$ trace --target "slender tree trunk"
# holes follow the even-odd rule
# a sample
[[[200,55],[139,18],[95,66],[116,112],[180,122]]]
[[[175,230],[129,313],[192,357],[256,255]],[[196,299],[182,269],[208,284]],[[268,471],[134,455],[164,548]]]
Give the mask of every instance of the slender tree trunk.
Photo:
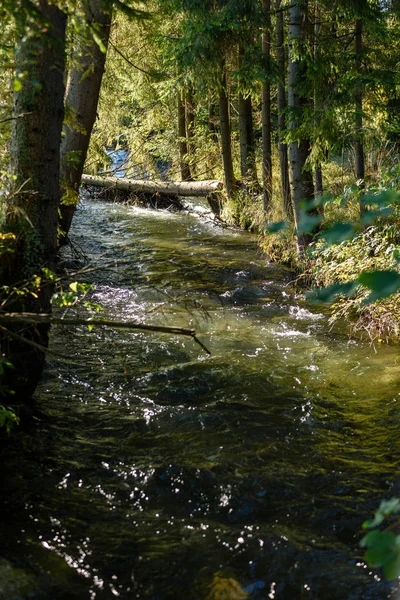
[[[229,104],[226,87],[226,77],[224,73],[219,99],[219,109],[220,129],[221,139],[222,157],[224,169],[226,193],[229,199],[235,190],[235,184],[231,146],[231,131],[229,109]]]
[[[262,154],[263,188],[263,199],[264,217],[266,217],[267,213],[271,206],[272,196],[272,148],[271,137],[272,133],[271,128],[271,87],[269,78],[271,55],[271,19],[270,15],[271,5],[271,0],[263,0],[263,6],[265,13],[265,27],[262,36],[262,49],[264,56],[266,69],[268,74],[263,83],[262,94],[262,146],[263,150]]]
[[[61,133],[63,117],[66,15],[55,5],[43,0],[33,4],[35,8],[34,23],[30,24],[29,35],[25,35],[20,42],[16,55],[17,71],[27,73],[20,91],[15,92],[13,110],[15,118],[13,122],[10,169],[15,178],[16,191],[5,207],[4,231],[16,235],[13,250],[2,257],[0,263],[0,285],[30,288],[34,294],[12,295],[6,305],[7,310],[15,312],[27,311],[42,313],[49,312],[53,285],[41,271],[42,266],[54,271],[57,248],[57,228],[60,193],[59,185]],[[48,325],[9,327],[9,333],[0,331],[0,355],[6,356],[15,368],[0,376],[0,384],[16,393],[9,401],[26,404],[34,390],[40,377],[44,362],[44,354],[37,345],[47,347],[49,329]],[[36,286],[29,283],[36,276],[40,277]]]
[[[188,151],[189,157],[193,160],[195,156],[195,151],[196,151],[194,142],[195,122],[195,103],[192,89],[188,91],[186,95],[185,103],[186,115],[186,135],[188,142]],[[192,162],[191,169],[190,167],[192,178],[193,178],[194,167]]]
[[[363,95],[361,83],[358,82],[355,100],[355,110],[356,108],[355,121],[356,134],[355,141],[355,162],[356,178],[361,192],[365,187],[365,169],[364,154],[363,135],[362,131],[363,125]],[[357,18],[355,26],[355,50],[357,75],[360,77],[361,73],[362,38],[362,21]],[[360,201],[360,212],[364,212],[363,199],[363,194],[361,194]]]
[[[208,109],[208,129],[211,135],[213,140],[217,143],[219,143],[218,128],[218,110],[216,106],[217,105],[210,101]]]
[[[320,164],[315,167],[314,171],[315,187],[314,191],[315,195],[316,198],[320,198],[323,194],[323,179],[322,168]]]
[[[239,96],[239,123],[240,145],[240,153],[241,175],[246,184],[252,187],[257,186],[257,173],[255,155],[255,147],[253,121],[252,108],[252,101],[250,96],[245,97],[240,91]],[[240,44],[239,51],[239,63],[241,64],[244,51],[244,47]]]
[[[323,193],[323,182],[322,165],[319,159],[314,169],[314,193],[316,198],[322,197]],[[317,63],[319,55],[319,40],[320,22],[319,9],[317,5],[315,5],[314,22],[314,59]],[[316,84],[314,84],[314,107],[315,123],[321,111],[321,106],[318,89]],[[319,207],[322,213],[322,207]]]
[[[60,224],[63,235],[61,243],[63,243],[69,231],[78,200],[78,192],[86,158],[91,134],[96,117],[101,83],[104,72],[107,48],[111,23],[111,9],[106,11],[101,0],[85,0],[84,4],[87,22],[87,29],[84,41],[80,44],[75,53],[75,65],[69,73],[65,101],[72,123],[67,122],[61,149],[61,181],[63,196],[61,207],[61,219]],[[98,46],[98,39],[104,47]],[[96,35],[93,34],[94,27]]]
[[[293,209],[291,199],[289,178],[288,155],[288,149],[287,145],[284,141],[284,132],[286,129],[286,102],[285,79],[286,68],[285,61],[284,28],[284,21],[283,12],[279,11],[281,4],[281,0],[276,0],[276,8],[278,11],[276,15],[276,34],[277,56],[277,61],[280,73],[277,92],[278,108],[279,153],[281,181],[281,186],[284,211],[289,220],[293,221]]]
[[[178,92],[177,103],[178,129],[178,133],[179,139],[178,143],[179,151],[180,168],[182,181],[188,181],[192,179],[188,162],[188,147],[186,133],[186,119],[185,104],[182,98],[181,92]]]
[[[289,51],[288,86],[289,130],[296,131],[300,126],[306,101],[300,87],[304,82],[304,74],[305,66],[299,55],[298,46],[304,38],[307,15],[307,0],[299,0],[296,4],[291,5],[289,9],[289,29],[288,33]],[[289,146],[290,175],[291,179],[291,192],[297,237],[298,253],[302,252],[310,242],[312,237],[310,233],[305,234],[300,231],[301,208],[313,199],[314,192],[312,174],[305,166],[309,153],[310,144],[307,138],[303,137],[295,141],[292,141]]]

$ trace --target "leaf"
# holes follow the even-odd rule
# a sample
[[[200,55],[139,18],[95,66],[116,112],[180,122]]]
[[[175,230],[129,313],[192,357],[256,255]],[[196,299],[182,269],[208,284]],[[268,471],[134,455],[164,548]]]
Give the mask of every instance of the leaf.
[[[378,210],[371,210],[364,213],[361,217],[361,223],[364,225],[370,225],[374,224],[377,219],[379,218],[391,216],[395,210],[391,207],[386,207]]]
[[[92,29],[92,35],[93,39],[103,54],[106,54],[107,50],[106,47],[103,42],[99,35]]]
[[[78,284],[77,282],[73,282],[69,284],[70,289],[74,292],[77,293],[78,289]]]
[[[360,542],[360,546],[364,548],[369,548],[373,546],[378,541],[381,534],[381,531],[377,529],[373,529],[375,530],[369,532],[362,538]]]
[[[400,204],[400,194],[393,190],[387,190],[375,195],[367,195],[367,194],[363,196],[362,201],[363,205],[378,205],[387,206],[390,204]]]
[[[287,221],[278,221],[280,222],[276,222],[266,225],[265,230],[266,232],[270,234],[279,232],[285,229],[287,229],[288,225]]]
[[[346,223],[337,223],[325,231],[321,232],[320,237],[324,238],[329,245],[336,244],[349,239],[354,235],[355,231],[354,226],[350,223]]]
[[[389,581],[396,579],[400,576],[400,551],[398,551],[393,558],[383,565],[383,572],[385,576]]]
[[[15,92],[19,92],[22,88],[22,83],[20,79],[16,78],[15,78],[13,82],[13,91]]]
[[[315,215],[311,215],[303,212],[300,216],[298,223],[298,234],[301,235],[313,232],[318,224],[322,222],[322,216]]]
[[[369,539],[368,543],[369,547],[365,554],[365,559],[369,566],[378,567],[382,566],[395,558],[398,552],[396,548],[396,540],[397,536],[392,532],[382,532],[378,530],[373,531],[366,535]],[[375,534],[373,538],[371,534]]]
[[[88,324],[87,327],[89,332],[90,332],[94,329],[94,325],[92,324]]]
[[[341,284],[333,284],[333,285],[321,288],[315,288],[306,294],[307,298],[312,302],[322,302],[329,303],[333,301],[338,295],[350,296],[354,293],[358,286],[357,280]]]
[[[384,298],[396,292],[400,289],[400,274],[394,270],[380,270],[382,271],[363,272],[358,278],[358,282],[371,290],[371,294],[364,300],[364,305],[375,301],[381,298]]]
[[[400,498],[393,498],[389,500],[382,500],[379,506],[374,515],[374,519],[365,521],[363,524],[363,529],[369,529],[377,526],[381,524],[386,517],[392,514],[400,511]]]

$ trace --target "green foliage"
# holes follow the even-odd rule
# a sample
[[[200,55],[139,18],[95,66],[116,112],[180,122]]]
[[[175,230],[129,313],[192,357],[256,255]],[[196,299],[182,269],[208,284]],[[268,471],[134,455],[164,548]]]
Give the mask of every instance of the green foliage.
[[[19,424],[19,417],[15,413],[13,409],[0,404],[0,429],[4,428],[9,435],[15,426]],[[6,369],[12,369],[13,365],[5,358],[0,357],[0,377],[3,375]],[[10,391],[4,386],[0,386],[0,398],[10,394]]]
[[[69,308],[79,303],[83,307],[92,312],[99,312],[103,310],[102,306],[94,302],[87,297],[89,293],[93,290],[93,285],[79,282],[78,281],[74,281],[68,284],[68,288],[66,290],[58,281],[57,288],[51,299],[52,304],[62,308]]]
[[[393,580],[400,577],[400,535],[391,530],[400,525],[398,520],[390,525],[387,529],[383,530],[378,529],[385,519],[400,512],[400,499],[396,498],[389,500],[382,500],[372,520],[364,521],[363,528],[371,530],[361,539],[360,546],[367,549],[365,553],[365,559],[369,566],[374,567],[381,567],[385,577],[389,580]]]
[[[386,181],[382,184],[371,186],[361,200],[367,209],[359,221],[341,221],[341,216],[351,214],[348,205],[360,204],[359,191],[350,190],[342,196],[325,199],[325,215],[324,226],[317,240],[310,247],[304,261],[305,274],[317,287],[307,294],[310,299],[323,302],[333,302],[331,319],[332,323],[344,317],[353,322],[353,332],[367,333],[371,341],[400,337],[400,276],[399,272],[400,240],[400,230],[397,224],[400,212],[400,197]],[[307,214],[303,221],[311,226]]]
[[[19,418],[11,408],[0,405],[0,429],[4,427],[8,435],[10,434],[15,426],[19,425]]]

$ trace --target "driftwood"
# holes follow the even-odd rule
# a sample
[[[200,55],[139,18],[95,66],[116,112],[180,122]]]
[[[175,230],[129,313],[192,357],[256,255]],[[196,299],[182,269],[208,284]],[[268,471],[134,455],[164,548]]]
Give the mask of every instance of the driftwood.
[[[214,180],[194,181],[162,181],[136,180],[123,178],[94,176],[83,174],[80,182],[84,185],[121,190],[138,194],[143,194],[173,196],[182,196],[205,197],[222,189],[223,185],[221,181]]]

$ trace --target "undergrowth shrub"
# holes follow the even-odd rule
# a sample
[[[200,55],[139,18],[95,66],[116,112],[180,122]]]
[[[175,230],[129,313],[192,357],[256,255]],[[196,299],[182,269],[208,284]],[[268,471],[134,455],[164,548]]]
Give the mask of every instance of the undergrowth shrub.
[[[377,219],[375,224],[360,230],[349,240],[344,240],[339,243],[327,243],[322,231],[320,239],[313,244],[308,252],[308,256],[304,264],[304,279],[308,279],[315,286],[322,288],[356,281],[362,273],[381,272],[399,272],[400,242],[400,210],[394,207],[389,218]],[[396,292],[387,297],[378,299],[373,302],[367,302],[371,291],[367,286],[358,283],[348,296],[339,295],[332,304],[331,324],[343,318],[352,322],[352,332],[367,336],[372,342],[393,339],[400,339],[400,293]]]

